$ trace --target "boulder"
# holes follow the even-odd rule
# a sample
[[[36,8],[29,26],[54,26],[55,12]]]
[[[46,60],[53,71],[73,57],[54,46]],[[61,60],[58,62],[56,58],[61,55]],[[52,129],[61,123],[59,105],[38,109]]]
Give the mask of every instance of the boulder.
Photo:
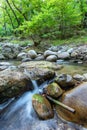
[[[52,62],[56,62],[57,58],[57,56],[55,55],[51,55],[47,57],[46,56],[46,60]]]
[[[37,61],[44,60],[44,56],[43,55],[39,55],[34,59]]]
[[[18,67],[22,70],[22,69],[25,70],[25,74],[29,76],[31,79],[35,79],[35,80],[39,79],[43,79],[47,80],[53,78],[55,75],[55,71],[62,69],[62,66],[55,63],[53,63],[46,61],[28,61],[30,62],[25,62],[19,65]]]
[[[87,73],[84,73],[83,76],[85,81],[87,81]]]
[[[65,74],[61,74],[55,79],[55,83],[56,81],[60,86],[62,89],[67,90],[65,89],[70,89],[71,86],[72,88],[75,84],[75,81],[73,79],[71,75]]]
[[[39,117],[40,119],[47,120],[48,119],[53,118],[54,115],[53,112],[52,108],[48,100],[44,97],[38,94],[34,94],[36,95],[33,95],[32,102],[34,109]]]
[[[23,61],[21,62],[25,62],[32,61],[32,59],[30,58],[25,58],[21,60]]]
[[[5,60],[5,58],[3,54],[0,54],[0,60]]]
[[[58,58],[61,59],[69,59],[70,57],[70,56],[69,52],[62,52],[58,53]]]
[[[76,74],[72,77],[76,80],[78,81],[82,81],[86,78],[85,77],[79,74]]]
[[[44,52],[44,56],[45,58],[51,55],[56,55],[57,57],[57,52],[49,51],[51,50],[47,50]]]
[[[82,125],[85,127],[87,127],[87,82],[84,82],[78,86],[77,87],[72,89],[72,90],[65,92],[60,99],[61,102],[70,107],[74,109],[75,109],[75,113],[72,113],[58,105],[56,105],[56,109],[58,114],[62,119],[72,122]]]
[[[49,84],[45,89],[46,94],[54,98],[58,98],[61,94],[62,96],[63,91],[57,83],[53,82],[54,83]]]
[[[37,54],[35,50],[29,50],[28,53],[28,57],[32,59],[35,59],[37,56]]]
[[[21,50],[21,48],[18,44],[14,44],[6,43],[7,44],[3,44],[2,49],[2,53],[6,59],[13,59],[17,58],[17,56]]]
[[[21,60],[27,57],[27,53],[23,52],[22,52],[18,54],[17,57],[18,60]]]
[[[26,75],[23,74],[23,73],[16,69],[9,69],[11,68],[7,69],[2,71],[0,71],[0,102],[4,101],[6,99],[10,98],[15,97],[30,89],[31,87],[33,87],[28,85],[29,81],[29,80]]]

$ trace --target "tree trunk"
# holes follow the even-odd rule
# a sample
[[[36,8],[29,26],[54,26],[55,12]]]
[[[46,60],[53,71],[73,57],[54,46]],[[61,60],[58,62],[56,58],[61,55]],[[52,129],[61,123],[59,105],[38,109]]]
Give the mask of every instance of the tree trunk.
[[[12,21],[12,19],[6,7],[5,8],[6,12],[9,18],[13,29],[15,29],[15,27]]]
[[[12,2],[16,10],[23,16],[25,20],[29,20],[27,18],[22,12],[15,4],[13,0],[12,1]]]
[[[7,3],[13,13],[18,24],[19,27],[20,23],[17,17],[15,12],[12,7],[8,0],[6,0]]]

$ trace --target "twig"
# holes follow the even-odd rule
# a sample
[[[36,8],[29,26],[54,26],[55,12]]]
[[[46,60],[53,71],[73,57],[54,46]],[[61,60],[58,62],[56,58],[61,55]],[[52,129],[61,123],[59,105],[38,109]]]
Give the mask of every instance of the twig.
[[[59,105],[71,112],[74,113],[75,113],[75,109],[72,108],[56,100],[47,95],[46,97],[50,100],[54,102],[54,103]]]

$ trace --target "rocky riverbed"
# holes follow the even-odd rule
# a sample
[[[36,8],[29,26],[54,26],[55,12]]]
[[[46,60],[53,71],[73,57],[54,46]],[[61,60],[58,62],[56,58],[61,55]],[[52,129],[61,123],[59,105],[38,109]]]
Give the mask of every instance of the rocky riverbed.
[[[0,45],[1,46],[0,61],[1,59],[0,66],[0,100],[1,106],[0,113],[1,119],[0,117],[0,122],[2,122],[2,126],[0,123],[0,126],[1,130],[27,130],[29,126],[26,127],[20,126],[20,128],[13,129],[14,124],[11,128],[9,126],[8,129],[4,127],[3,128],[3,123],[5,123],[2,118],[7,108],[7,105],[3,105],[7,101],[14,98],[14,101],[20,97],[26,92],[32,93],[30,91],[34,90],[34,86],[32,84],[31,80],[37,81],[38,85],[38,87],[45,82],[47,82],[46,86],[45,87],[41,87],[41,92],[40,92],[32,98],[33,106],[40,120],[44,119],[45,121],[40,122],[39,126],[35,125],[34,127],[31,127],[31,130],[39,130],[40,127],[42,128],[40,130],[69,130],[67,129],[74,130],[80,130],[84,129],[87,125],[86,113],[87,109],[86,105],[87,85],[87,73],[86,66],[87,48],[86,50],[87,45],[79,46],[53,46],[47,49],[46,51],[42,52],[37,52],[36,50],[32,50],[28,47],[30,46],[24,47],[19,46],[21,45],[14,45],[9,43],[5,43]],[[74,109],[75,109],[76,113],[74,115],[60,106],[55,105],[47,99],[44,95],[44,94],[48,95],[57,100]],[[69,65],[70,64],[73,63],[77,64],[73,66],[73,71],[72,68],[68,69],[70,66],[66,67],[66,65],[67,61]],[[15,60],[17,64],[16,64],[9,62],[4,62],[9,60]],[[62,120],[58,118],[60,117],[65,120],[66,120],[65,122]],[[56,124],[52,126],[52,121]],[[66,121],[68,121],[73,122],[71,124]],[[6,122],[6,126],[7,128],[8,123]],[[23,111],[21,108],[19,109]],[[21,120],[20,118],[20,122],[21,124]],[[8,107],[9,109],[9,104]],[[24,119],[25,121],[25,116]],[[37,117],[36,120],[38,119]],[[23,119],[22,122],[23,124]],[[37,125],[37,120],[36,123]]]

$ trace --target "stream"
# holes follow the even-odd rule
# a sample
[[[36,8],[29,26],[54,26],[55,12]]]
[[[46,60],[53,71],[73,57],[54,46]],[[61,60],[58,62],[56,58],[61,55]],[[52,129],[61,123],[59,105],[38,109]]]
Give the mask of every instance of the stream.
[[[38,86],[37,82],[33,80],[32,82],[31,80],[33,87],[34,85],[34,90],[27,92],[26,92],[20,97],[16,99],[13,98],[11,99],[7,102],[0,105],[0,130],[87,130],[86,128],[82,128],[82,127],[72,123],[68,123],[64,122],[64,125],[72,126],[72,128],[70,127],[72,129],[66,129],[66,127],[64,127],[62,121],[58,118],[56,114],[55,115],[53,119],[48,120],[44,121],[39,119],[32,106],[32,96],[36,93],[42,92],[42,88],[46,86],[48,82],[46,82]],[[78,71],[81,75],[82,74],[87,72],[86,65],[75,65],[63,64],[65,68],[57,72],[60,73],[76,74]],[[59,124],[59,128],[58,126]]]

